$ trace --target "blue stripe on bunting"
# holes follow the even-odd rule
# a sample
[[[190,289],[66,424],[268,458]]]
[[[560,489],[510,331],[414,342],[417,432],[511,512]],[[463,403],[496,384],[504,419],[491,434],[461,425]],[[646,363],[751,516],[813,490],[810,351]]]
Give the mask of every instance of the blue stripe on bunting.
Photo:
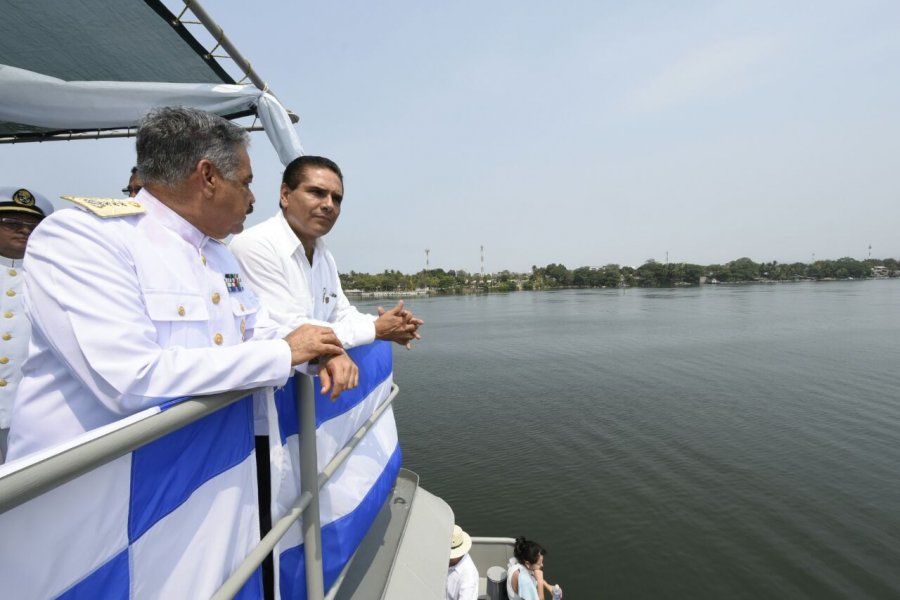
[[[233,598],[233,600],[262,600],[264,596],[263,592],[262,573],[262,569],[260,566],[247,581]]]
[[[316,398],[316,427],[318,428],[322,423],[347,412],[361,402],[379,385],[386,380],[392,370],[392,350],[390,342],[378,341],[371,344],[354,348],[348,351],[349,355],[360,368],[358,387],[342,393],[333,403],[328,396],[321,395],[319,378],[314,378]],[[299,425],[295,399],[296,395],[295,381],[292,376],[284,387],[275,391],[275,398],[281,435],[282,446],[288,437],[299,434]]]
[[[279,555],[279,572],[280,576],[279,587],[281,594],[281,598],[295,600],[307,600],[307,592],[305,584],[305,564],[302,545],[290,548]]]
[[[191,398],[190,396],[186,396],[167,400],[158,405],[161,411],[165,411],[173,406]]]
[[[126,548],[72,587],[57,598],[61,600],[94,600],[98,598],[113,600],[128,600],[130,591],[129,554],[129,549]],[[59,551],[66,551],[62,547]]]
[[[402,461],[402,452],[398,444],[380,476],[374,483],[355,510],[339,519],[323,526],[321,535],[323,552],[324,582],[326,592],[328,591],[368,531],[394,486]],[[305,560],[302,544],[282,552],[279,557],[280,587],[281,597],[302,600],[306,600]]]
[[[201,485],[245,460],[254,448],[253,409],[252,395],[220,410],[134,451],[132,456],[131,489],[128,529],[129,543],[133,543],[152,526],[179,506]]]

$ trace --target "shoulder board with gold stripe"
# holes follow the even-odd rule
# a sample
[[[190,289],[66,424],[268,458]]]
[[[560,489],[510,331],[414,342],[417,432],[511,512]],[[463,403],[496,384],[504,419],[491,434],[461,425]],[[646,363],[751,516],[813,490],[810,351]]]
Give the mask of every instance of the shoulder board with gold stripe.
[[[70,196],[61,196],[62,199],[72,202],[80,207],[89,211],[102,218],[106,218],[141,214],[146,211],[145,207],[139,202],[133,200],[102,198],[93,198]]]

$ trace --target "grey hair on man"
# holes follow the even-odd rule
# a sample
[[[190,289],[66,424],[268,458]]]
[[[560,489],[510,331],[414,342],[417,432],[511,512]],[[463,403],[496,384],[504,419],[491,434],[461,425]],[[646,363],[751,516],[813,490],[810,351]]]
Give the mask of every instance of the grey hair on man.
[[[152,110],[141,119],[136,136],[137,170],[144,185],[153,184],[170,186],[175,185],[188,177],[200,160],[206,159],[213,163],[226,179],[233,179],[239,162],[239,149],[249,146],[249,136],[242,128],[219,116],[193,108],[181,107],[167,107]]]

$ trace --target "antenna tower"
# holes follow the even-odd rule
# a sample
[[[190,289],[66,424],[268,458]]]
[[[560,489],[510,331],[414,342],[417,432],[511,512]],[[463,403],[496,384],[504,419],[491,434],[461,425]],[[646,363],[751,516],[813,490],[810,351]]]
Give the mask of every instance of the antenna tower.
[[[426,261],[425,264],[425,270],[428,271],[429,269],[429,259],[430,249],[426,247],[425,252]]]
[[[481,254],[481,266],[480,271],[481,269],[481,274],[482,280],[484,277],[484,246],[482,245],[480,246]]]

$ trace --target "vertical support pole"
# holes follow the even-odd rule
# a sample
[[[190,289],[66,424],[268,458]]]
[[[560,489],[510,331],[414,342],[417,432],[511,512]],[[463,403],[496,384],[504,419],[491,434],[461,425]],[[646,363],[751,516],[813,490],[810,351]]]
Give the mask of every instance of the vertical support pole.
[[[324,580],[323,573],[319,503],[315,402],[313,381],[310,376],[298,373],[296,376],[300,439],[300,451],[301,493],[309,491],[312,495],[312,499],[302,515],[302,529],[304,544],[307,596],[308,600],[324,600]]]

